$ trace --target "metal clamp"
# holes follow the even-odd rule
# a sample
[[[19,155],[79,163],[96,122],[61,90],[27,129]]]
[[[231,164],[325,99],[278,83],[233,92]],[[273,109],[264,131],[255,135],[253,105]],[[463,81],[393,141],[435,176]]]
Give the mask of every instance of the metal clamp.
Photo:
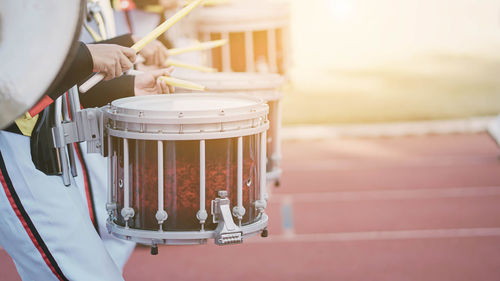
[[[54,147],[57,148],[63,147],[68,144],[77,143],[87,141],[87,153],[103,153],[103,115],[101,110],[97,108],[92,108],[90,109],[84,109],[80,111],[77,111],[73,117],[73,121],[66,121],[61,124],[61,126],[57,126],[52,128]]]
[[[219,223],[215,231],[215,244],[219,245],[238,244],[243,242],[242,233],[241,228],[237,226],[234,222],[231,214],[230,205],[230,201],[227,197],[227,191],[218,191],[219,198],[211,201],[211,210],[214,223]]]

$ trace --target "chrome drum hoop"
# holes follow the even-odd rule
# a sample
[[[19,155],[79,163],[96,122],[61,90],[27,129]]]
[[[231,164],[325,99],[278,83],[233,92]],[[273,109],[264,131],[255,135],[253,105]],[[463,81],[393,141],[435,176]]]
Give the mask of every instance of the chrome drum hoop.
[[[206,94],[176,94],[160,97],[135,97],[122,99],[115,101],[110,105],[102,108],[105,126],[111,135],[122,138],[166,140],[201,139],[210,139],[217,138],[217,134],[227,137],[241,136],[259,133],[267,129],[267,115],[269,111],[268,105],[264,104],[262,99],[242,94]],[[151,110],[135,108],[127,105],[136,102],[144,102],[144,106],[151,105],[157,102],[170,102],[174,104],[176,100],[191,99],[210,100],[211,98],[221,100],[226,98],[241,102],[241,106],[226,108],[213,107],[209,109],[191,110],[160,110],[156,108]]]
[[[164,232],[146,230],[130,229],[117,225],[108,219],[108,220],[106,225],[109,233],[118,238],[125,240],[127,240],[146,245],[162,244],[167,245],[193,245],[206,244],[208,239],[213,239],[217,236],[215,231],[162,231]],[[260,219],[253,223],[241,227],[244,238],[248,238],[258,234],[268,227],[268,217],[266,214],[262,214]]]

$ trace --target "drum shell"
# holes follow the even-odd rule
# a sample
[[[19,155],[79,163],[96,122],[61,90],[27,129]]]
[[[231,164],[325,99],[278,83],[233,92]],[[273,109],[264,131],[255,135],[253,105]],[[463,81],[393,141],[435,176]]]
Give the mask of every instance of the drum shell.
[[[163,230],[183,231],[200,230],[200,223],[196,216],[199,209],[200,187],[199,141],[163,141],[164,161],[164,194],[165,210],[168,214],[168,220],[161,225]],[[129,222],[128,226],[134,229],[157,230],[159,226],[155,216],[158,209],[158,165],[158,153],[156,141],[144,140],[129,140],[129,182],[130,206],[134,209],[135,215]],[[220,190],[226,190],[231,201],[231,206],[237,206],[237,138],[206,140],[205,168],[206,182],[206,196],[205,205],[210,206]],[[254,206],[255,201],[259,199],[260,187],[259,169],[262,164],[260,159],[259,135],[243,136],[243,206],[246,212],[242,220],[243,225],[254,222],[257,217],[257,213]],[[124,190],[119,186],[123,179],[123,139],[117,138],[112,138],[113,174],[115,184],[113,188],[114,200],[117,204],[117,209],[121,210],[124,206]],[[205,224],[205,230],[213,230],[217,225],[213,223],[210,209],[208,211],[209,216]],[[114,222],[122,227],[126,224],[119,211]]]

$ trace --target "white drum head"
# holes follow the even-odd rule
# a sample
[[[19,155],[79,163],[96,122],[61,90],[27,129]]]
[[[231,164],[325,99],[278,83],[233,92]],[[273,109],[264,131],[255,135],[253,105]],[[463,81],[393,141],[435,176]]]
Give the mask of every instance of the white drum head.
[[[140,115],[146,119],[150,116],[178,117],[180,115],[184,118],[192,118],[214,116],[220,116],[221,111],[227,114],[244,114],[253,110],[264,102],[260,99],[242,95],[227,94],[223,95],[206,93],[208,94],[183,94],[157,95],[134,97],[125,98],[113,101],[111,104],[112,108],[117,110],[120,113],[135,115]]]
[[[137,139],[176,140],[212,139],[247,135],[261,132],[267,128],[267,115],[269,108],[262,99],[242,94],[220,94],[209,93],[205,94],[179,94],[131,97],[113,101],[110,106],[104,108],[106,121],[108,125],[108,133],[120,137]]]

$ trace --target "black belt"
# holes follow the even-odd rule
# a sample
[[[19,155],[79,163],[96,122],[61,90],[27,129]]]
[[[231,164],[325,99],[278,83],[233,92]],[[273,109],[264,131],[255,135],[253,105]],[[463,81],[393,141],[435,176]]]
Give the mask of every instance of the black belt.
[[[18,126],[14,123],[13,123],[6,128],[3,130],[13,133],[23,135],[21,131],[19,130]]]
[[[48,175],[61,175],[61,170],[59,160],[58,153],[53,144],[52,129],[54,125],[53,119],[54,113],[54,106],[52,104],[39,113],[39,117],[36,123],[30,138],[30,147],[32,160],[36,168]],[[23,135],[22,133],[15,123],[13,123],[3,130],[16,134]]]

